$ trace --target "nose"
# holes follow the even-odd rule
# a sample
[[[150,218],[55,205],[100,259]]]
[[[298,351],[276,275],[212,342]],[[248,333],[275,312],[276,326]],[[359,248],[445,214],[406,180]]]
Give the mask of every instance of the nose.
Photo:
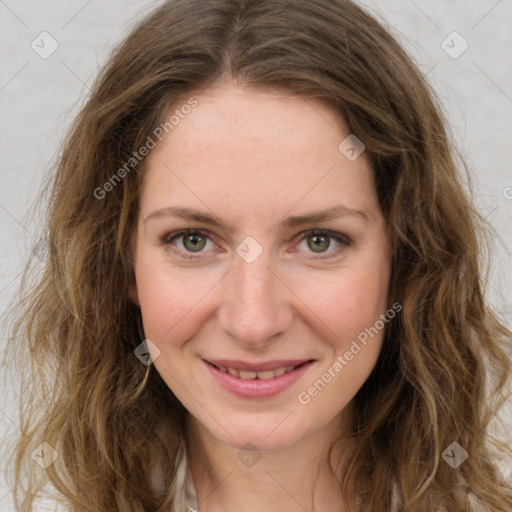
[[[218,316],[221,329],[236,340],[238,344],[242,345],[249,350],[263,349],[275,341],[276,336],[287,331],[292,323],[293,317],[292,299],[293,294],[277,273],[272,267],[269,255],[265,251],[254,261],[249,263],[237,255],[234,261],[234,267],[227,275],[223,282],[221,293],[221,303]]]

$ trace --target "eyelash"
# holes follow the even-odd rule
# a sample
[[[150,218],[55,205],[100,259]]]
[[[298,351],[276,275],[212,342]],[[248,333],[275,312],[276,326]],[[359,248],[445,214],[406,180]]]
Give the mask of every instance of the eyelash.
[[[331,252],[332,253],[338,254],[343,248],[348,247],[352,244],[352,240],[348,236],[328,230],[317,229],[313,229],[300,233],[301,237],[299,242],[311,236],[327,236],[337,241],[341,245],[336,248],[325,253],[317,253],[320,254],[329,254],[330,256],[323,256],[307,257],[307,259],[316,260],[326,259],[332,257]],[[194,234],[207,237],[212,241],[210,232],[200,229],[186,229],[173,233],[171,233],[163,237],[162,240],[163,245],[167,247],[172,246],[172,241],[181,237]],[[196,256],[182,251],[181,249],[169,249],[178,254],[180,257],[191,260],[196,260],[202,257],[201,255]]]

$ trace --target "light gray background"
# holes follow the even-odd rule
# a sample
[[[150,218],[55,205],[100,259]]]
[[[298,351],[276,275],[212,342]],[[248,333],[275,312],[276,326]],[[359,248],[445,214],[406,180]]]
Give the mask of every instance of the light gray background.
[[[88,88],[112,48],[127,32],[135,20],[158,3],[145,0],[118,1],[108,0],[0,0],[1,75],[0,80],[1,127],[0,148],[0,314],[15,295],[23,262],[41,236],[40,227],[30,216],[30,207],[60,142],[88,92]],[[501,239],[497,242],[488,297],[507,325],[512,328],[511,222],[512,218],[512,60],[512,2],[508,0],[394,0],[382,1],[362,0],[361,4],[365,5],[389,25],[426,74],[439,96],[451,124],[455,142],[464,155],[471,173],[478,207],[492,223]],[[5,391],[0,402],[0,435],[18,429],[12,389]],[[42,31],[47,31],[58,43],[58,49],[45,60],[30,47],[33,40],[40,41]],[[12,510],[8,481],[0,478],[0,511]],[[470,47],[457,58],[452,57],[466,44],[454,32],[458,32]],[[5,329],[1,326],[1,349],[5,346]],[[41,504],[39,510],[54,510]],[[452,56],[441,47],[443,43]]]

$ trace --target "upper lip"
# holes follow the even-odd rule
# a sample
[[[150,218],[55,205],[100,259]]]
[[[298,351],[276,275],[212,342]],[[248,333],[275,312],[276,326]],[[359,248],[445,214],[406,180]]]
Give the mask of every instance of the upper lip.
[[[297,366],[306,362],[311,361],[311,359],[278,360],[267,361],[263,362],[249,362],[238,360],[216,359],[206,359],[204,360],[218,366],[247,371],[269,371],[284,367]]]

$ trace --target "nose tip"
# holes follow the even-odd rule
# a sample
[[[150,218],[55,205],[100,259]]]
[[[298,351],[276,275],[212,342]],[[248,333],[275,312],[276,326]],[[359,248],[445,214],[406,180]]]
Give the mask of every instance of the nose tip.
[[[287,330],[291,324],[293,317],[290,301],[290,293],[287,287],[278,279],[267,258],[261,255],[250,263],[240,257],[235,263],[235,267],[224,282],[219,315],[219,320],[222,328],[242,344],[254,348],[266,346],[270,342],[279,334]]]

